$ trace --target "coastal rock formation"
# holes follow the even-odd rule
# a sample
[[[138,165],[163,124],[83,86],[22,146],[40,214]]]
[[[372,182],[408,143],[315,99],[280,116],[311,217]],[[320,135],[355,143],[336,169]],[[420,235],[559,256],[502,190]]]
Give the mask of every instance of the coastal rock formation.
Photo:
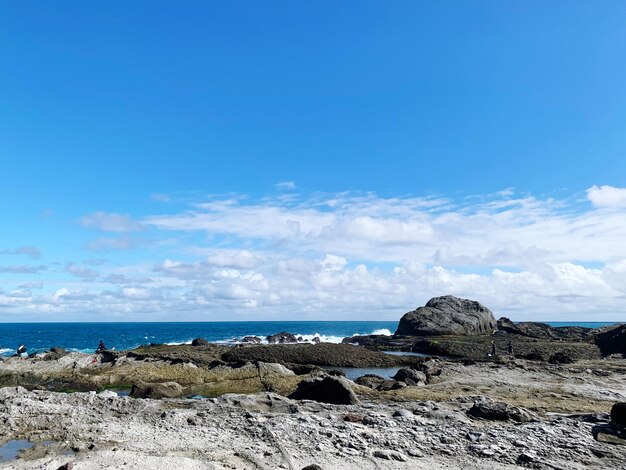
[[[614,404],[611,410],[611,420],[615,423],[621,426],[626,428],[626,402],[619,402]]]
[[[298,341],[297,337],[294,334],[286,332],[281,332],[276,334],[267,336],[267,340],[269,344],[278,344],[293,343],[297,343]]]
[[[242,363],[258,361],[283,364],[290,368],[295,364],[304,365],[312,365],[336,367],[388,367],[417,364],[422,358],[403,356],[394,356],[345,344],[334,344],[330,343],[310,344],[302,344],[266,345],[253,345],[244,347],[228,349],[222,356],[223,360],[230,363]]]
[[[368,374],[358,377],[355,381],[356,384],[364,386],[373,389],[377,389],[381,384],[385,382],[386,379],[380,376],[373,374]]]
[[[299,383],[294,393],[290,395],[290,398],[300,400],[312,400],[320,402],[341,405],[347,405],[359,403],[358,398],[350,386],[349,382],[344,377],[335,377],[327,375],[322,375],[305,380]]]
[[[209,341],[203,338],[197,338],[193,340],[191,344],[193,346],[206,346],[210,344]]]
[[[261,338],[260,338],[256,336],[245,336],[241,341],[241,343],[257,344],[261,344],[262,342]]]
[[[612,354],[621,354],[626,356],[626,324],[620,324],[601,328],[592,331],[592,336],[604,356]]]
[[[427,384],[428,380],[426,376],[423,372],[412,369],[406,368],[402,368],[395,374],[394,379],[399,382],[403,382],[408,385],[422,385]]]
[[[604,423],[592,423],[573,416],[541,415],[538,422],[520,423],[512,420],[478,422],[467,418],[466,412],[473,404],[459,399],[424,400],[404,402],[369,400],[353,405],[335,405],[310,401],[295,401],[272,394],[234,395],[202,400],[172,399],[166,401],[103,397],[87,393],[66,394],[10,388],[0,389],[0,416],[3,443],[15,439],[29,439],[35,446],[13,461],[0,463],[0,468],[13,470],[54,469],[73,460],[76,469],[122,469],[141,470],[149,468],[187,470],[214,469],[299,469],[315,464],[325,469],[368,469],[409,470],[426,468],[433,470],[464,468],[470,469],[513,470],[517,468],[620,470],[626,460],[626,446],[592,438],[592,429]],[[397,393],[410,389],[422,391],[416,387],[406,387]],[[71,449],[78,449],[70,458]]]
[[[590,328],[574,326],[554,327],[544,323],[536,322],[521,322],[515,323],[506,317],[502,317],[497,322],[497,328],[498,332],[540,339],[559,339],[574,341],[583,341],[587,339],[591,330]]]
[[[181,396],[184,392],[185,389],[175,382],[152,383],[144,382],[139,382],[135,384],[134,383],[129,395],[134,398],[173,398]]]
[[[480,419],[501,421],[512,420],[518,422],[528,422],[535,419],[530,412],[521,408],[512,406],[502,402],[493,401],[482,397],[480,400],[476,401],[472,407],[468,410],[467,414],[472,417]]]
[[[491,334],[496,328],[496,321],[492,312],[481,304],[473,300],[463,299],[452,296],[444,296],[431,299],[426,305],[404,315],[399,323],[396,335],[422,336],[457,335],[476,335]]]
[[[129,395],[134,398],[172,398],[181,396],[184,392],[184,390],[182,386],[175,382],[153,383],[137,382],[139,383],[134,384]]]

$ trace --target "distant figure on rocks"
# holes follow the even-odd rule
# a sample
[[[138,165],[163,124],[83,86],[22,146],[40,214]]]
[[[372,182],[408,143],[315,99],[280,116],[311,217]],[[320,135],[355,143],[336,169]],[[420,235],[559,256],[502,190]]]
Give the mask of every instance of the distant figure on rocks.
[[[106,349],[106,347],[103,341],[101,340],[99,340],[99,343],[97,348],[95,352],[97,353],[95,354],[99,354],[105,351]]]
[[[495,356],[496,354],[496,345],[494,341],[492,341],[491,344],[491,352],[492,356]]]
[[[511,341],[509,339],[508,346],[508,351],[509,355],[513,355],[513,346]]]
[[[20,344],[17,349],[17,355],[21,357],[26,354],[27,350],[27,348],[24,344]]]

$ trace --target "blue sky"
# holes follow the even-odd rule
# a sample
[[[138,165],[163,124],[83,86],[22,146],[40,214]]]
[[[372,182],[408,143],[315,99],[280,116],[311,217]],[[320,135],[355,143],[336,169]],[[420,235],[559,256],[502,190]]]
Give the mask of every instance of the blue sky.
[[[473,296],[514,317],[555,320],[567,317],[609,319],[624,318],[621,266],[626,254],[618,241],[625,233],[626,116],[625,3],[484,1],[472,2],[187,2],[58,2],[51,3],[5,2],[0,6],[0,213],[0,320],[102,319],[165,319],[290,318],[296,310],[307,318],[392,319],[433,295],[448,292]],[[287,262],[300,263],[301,281],[281,270]],[[496,272],[503,269],[517,275],[514,286]]]

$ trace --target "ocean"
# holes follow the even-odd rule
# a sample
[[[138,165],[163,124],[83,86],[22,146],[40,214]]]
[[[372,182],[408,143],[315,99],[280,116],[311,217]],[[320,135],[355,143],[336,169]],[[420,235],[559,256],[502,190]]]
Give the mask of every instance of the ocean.
[[[183,344],[189,343],[195,338],[201,337],[216,343],[232,343],[248,334],[263,338],[274,333],[286,331],[310,340],[316,336],[325,342],[339,343],[345,337],[356,335],[381,334],[391,335],[397,327],[398,321],[275,321],[270,322],[161,322],[131,323],[127,322],[105,323],[6,323],[0,324],[0,355],[8,356],[14,354],[18,344],[26,344],[29,353],[47,350],[53,347],[61,347],[71,351],[93,352],[101,338],[109,349],[129,349],[148,343]],[[604,322],[547,322],[554,326],[583,326],[593,328],[613,324]]]

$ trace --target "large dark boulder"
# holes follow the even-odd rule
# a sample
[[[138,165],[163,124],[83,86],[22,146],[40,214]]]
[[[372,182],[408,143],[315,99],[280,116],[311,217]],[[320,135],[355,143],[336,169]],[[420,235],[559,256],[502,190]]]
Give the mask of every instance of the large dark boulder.
[[[295,391],[291,394],[289,398],[301,400],[312,400],[325,403],[344,405],[355,404],[359,403],[358,398],[350,386],[349,382],[345,378],[325,375],[314,377],[300,382]]]
[[[193,340],[191,344],[193,346],[206,346],[210,344],[206,339],[202,338],[197,338]]]
[[[619,324],[592,330],[592,335],[603,356],[614,354],[619,354],[626,355],[626,324]]]
[[[417,336],[460,335],[472,335],[491,334],[496,328],[496,321],[492,312],[477,301],[459,298],[452,296],[444,296],[431,299],[426,305],[404,315],[400,320],[396,335]]]
[[[269,344],[275,344],[294,343],[298,342],[297,338],[294,334],[286,332],[281,332],[276,334],[267,336],[267,340]]]
[[[611,410],[611,420],[616,424],[625,428],[626,428],[626,403],[622,402],[619,402],[614,404]]]

